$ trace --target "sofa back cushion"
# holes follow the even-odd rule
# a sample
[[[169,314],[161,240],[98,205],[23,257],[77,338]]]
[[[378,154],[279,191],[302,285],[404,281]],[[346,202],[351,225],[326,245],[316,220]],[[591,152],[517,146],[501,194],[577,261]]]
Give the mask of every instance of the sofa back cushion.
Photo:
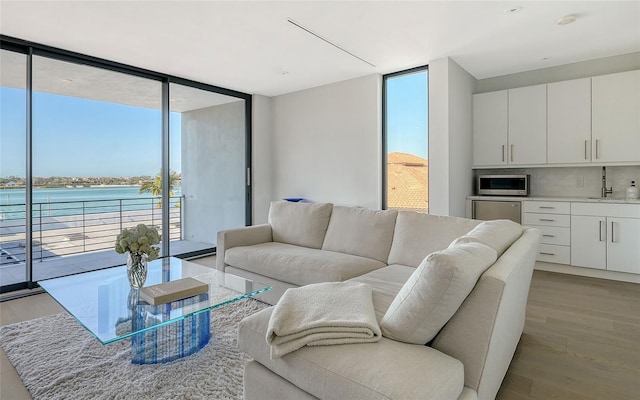
[[[407,211],[399,211],[397,219],[393,241],[388,260],[388,265],[398,264],[416,267],[423,261],[426,256],[434,252],[447,248],[452,241],[468,232],[478,225],[480,221],[462,218],[445,216],[439,216]]]
[[[454,240],[450,245],[453,246],[464,243],[472,243],[472,242],[485,244],[493,249],[497,252],[499,258],[505,251],[513,243],[522,235],[523,229],[521,225],[510,220],[490,220],[481,223],[468,233]]]
[[[393,238],[394,230],[397,214],[396,210],[373,210],[354,207],[334,206],[322,249],[370,258],[386,263]]]
[[[296,202],[278,201],[272,202],[269,212],[268,221],[272,229],[273,241],[306,247],[318,249],[322,246],[332,212],[333,204],[329,203],[304,203]]]
[[[406,282],[387,310],[380,324],[384,336],[399,341],[417,344],[425,344],[432,340],[455,313],[473,288],[479,278],[497,259],[496,251],[481,243],[464,243],[428,255]]]

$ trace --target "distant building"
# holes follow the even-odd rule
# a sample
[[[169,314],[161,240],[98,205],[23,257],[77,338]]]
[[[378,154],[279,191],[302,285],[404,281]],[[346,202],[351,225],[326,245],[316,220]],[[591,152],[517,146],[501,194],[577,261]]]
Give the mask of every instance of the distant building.
[[[417,211],[424,212],[428,212],[428,160],[409,153],[392,152],[387,155],[387,208],[392,209]]]

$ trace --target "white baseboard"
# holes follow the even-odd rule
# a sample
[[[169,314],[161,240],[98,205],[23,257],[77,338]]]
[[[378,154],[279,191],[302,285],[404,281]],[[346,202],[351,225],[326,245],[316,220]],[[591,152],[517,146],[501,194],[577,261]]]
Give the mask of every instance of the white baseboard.
[[[567,274],[584,276],[605,279],[628,282],[635,283],[640,283],[640,275],[636,274],[588,268],[578,267],[569,265],[559,264],[537,261],[535,265],[536,270],[555,272]]]

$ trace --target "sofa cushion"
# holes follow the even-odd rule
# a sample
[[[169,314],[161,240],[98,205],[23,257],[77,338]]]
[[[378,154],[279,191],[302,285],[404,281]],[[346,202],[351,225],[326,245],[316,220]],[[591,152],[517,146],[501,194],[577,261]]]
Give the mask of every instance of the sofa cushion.
[[[234,267],[282,281],[298,285],[303,285],[314,283],[346,280],[386,266],[386,264],[372,259],[346,254],[314,249],[276,242],[270,242],[251,246],[242,246],[231,248],[225,252],[225,263]]]
[[[481,223],[469,232],[453,241],[450,246],[455,246],[464,243],[481,243],[493,249],[497,252],[499,258],[509,246],[517,240],[522,235],[523,229],[521,225],[510,220],[490,220]]]
[[[349,280],[367,284],[372,290],[372,298],[377,320],[379,323],[400,290],[415,270],[416,268],[402,265],[392,265],[378,269]]]
[[[481,274],[497,260],[496,251],[480,243],[465,243],[428,255],[401,289],[382,319],[380,325],[384,336],[407,343],[424,344],[432,340],[454,314],[473,288]]]
[[[417,267],[425,257],[433,252],[447,248],[452,241],[468,232],[478,225],[480,221],[456,217],[438,216],[421,213],[405,211],[400,211],[397,217],[393,241],[388,259],[388,264],[398,264]]]
[[[393,210],[372,210],[354,207],[334,206],[322,249],[337,252],[350,254],[375,259],[386,264],[393,237],[397,211]]]
[[[322,246],[325,236],[331,215],[333,206],[331,203],[305,203],[281,201],[271,203],[268,217],[268,221],[272,228],[273,241],[291,244],[318,249]]]
[[[274,360],[270,359],[268,346],[265,339],[268,322],[273,309],[272,307],[245,318],[240,324],[238,334],[238,344],[241,349],[267,368],[311,395],[323,399],[366,399],[370,400],[409,399],[428,399],[432,400],[457,399],[462,392],[464,379],[463,366],[459,361],[432,348],[422,345],[410,345],[384,338],[374,343],[311,347],[305,347]]]

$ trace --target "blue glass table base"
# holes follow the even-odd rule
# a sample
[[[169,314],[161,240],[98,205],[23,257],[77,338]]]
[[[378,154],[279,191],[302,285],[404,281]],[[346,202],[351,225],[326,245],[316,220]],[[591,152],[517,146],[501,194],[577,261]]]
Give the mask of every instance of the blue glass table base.
[[[171,309],[180,308],[208,299],[206,293],[201,295],[162,305],[152,306],[144,304],[132,304],[132,325],[133,331],[142,330],[149,326],[154,326],[154,328],[135,334],[131,337],[132,364],[152,364],[168,362],[197,353],[210,342],[210,312],[206,311],[191,315],[177,321],[171,322],[161,326],[156,326],[164,319],[169,320]],[[137,289],[132,289],[132,300],[137,303]]]

